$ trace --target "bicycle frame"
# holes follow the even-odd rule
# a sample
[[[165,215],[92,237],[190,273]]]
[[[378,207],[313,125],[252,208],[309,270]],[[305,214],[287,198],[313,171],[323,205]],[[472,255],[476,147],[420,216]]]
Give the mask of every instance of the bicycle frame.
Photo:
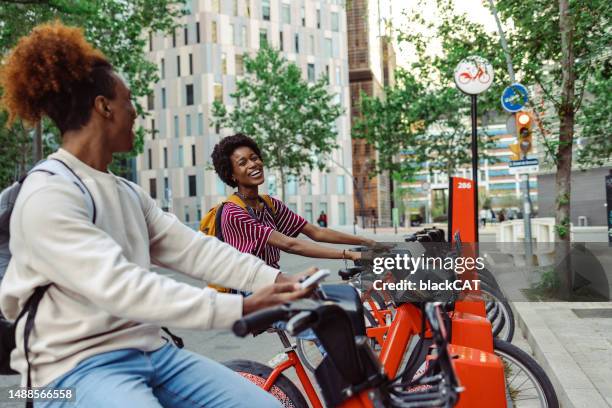
[[[269,392],[281,373],[291,368],[295,370],[299,380],[303,387],[305,393],[313,408],[323,408],[322,404],[311,381],[306,372],[293,346],[284,332],[280,331],[276,331],[285,349],[285,353],[288,359],[284,361],[274,368],[262,386],[265,391]]]

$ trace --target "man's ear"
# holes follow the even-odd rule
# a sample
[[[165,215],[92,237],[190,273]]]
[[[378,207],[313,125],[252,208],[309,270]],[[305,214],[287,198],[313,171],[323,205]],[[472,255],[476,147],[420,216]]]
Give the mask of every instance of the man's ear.
[[[95,98],[94,103],[94,110],[100,115],[106,118],[110,118],[112,114],[112,112],[109,106],[109,102],[108,99],[103,96],[100,95]]]

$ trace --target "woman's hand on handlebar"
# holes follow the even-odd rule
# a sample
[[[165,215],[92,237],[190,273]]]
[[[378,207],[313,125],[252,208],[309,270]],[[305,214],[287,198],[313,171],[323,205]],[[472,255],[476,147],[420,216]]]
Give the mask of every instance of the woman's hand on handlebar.
[[[243,316],[247,315],[256,311],[262,309],[282,304],[308,296],[312,292],[312,288],[301,289],[299,283],[293,282],[286,282],[282,283],[275,283],[265,287],[244,298],[243,303]]]

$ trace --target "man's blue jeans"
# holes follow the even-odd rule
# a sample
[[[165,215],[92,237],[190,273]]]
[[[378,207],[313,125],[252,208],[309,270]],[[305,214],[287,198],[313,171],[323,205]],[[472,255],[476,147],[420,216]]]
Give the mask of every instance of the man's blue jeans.
[[[77,402],[35,402],[35,407],[70,408],[80,407],[91,408],[151,408],[170,407],[175,408],[214,407],[281,407],[280,403],[271,395],[223,365],[183,349],[168,344],[153,352],[145,352],[135,349],[125,349],[96,355],[81,362],[72,370],[49,384],[47,388],[63,388],[74,387]]]

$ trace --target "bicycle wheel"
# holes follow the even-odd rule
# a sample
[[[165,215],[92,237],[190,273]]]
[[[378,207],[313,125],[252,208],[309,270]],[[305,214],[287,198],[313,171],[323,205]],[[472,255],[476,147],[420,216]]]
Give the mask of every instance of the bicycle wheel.
[[[292,408],[308,408],[308,405],[304,397],[295,384],[288,379],[285,375],[280,374],[269,392],[280,402],[283,407]],[[247,360],[231,360],[223,363],[227,367],[231,369],[244,377],[248,380],[260,387],[262,387],[272,371],[272,368],[258,362]]]
[[[500,292],[491,286],[481,281],[481,297],[487,304],[494,303],[496,304],[488,310],[487,317],[492,325],[493,336],[508,342],[511,342],[515,331],[515,323],[513,311],[508,303]]]
[[[558,408],[559,405],[556,393],[546,373],[531,356],[512,344],[499,339],[494,339],[494,353],[501,358],[504,364],[504,369],[506,377],[506,386],[507,398],[512,400],[513,407],[518,408],[537,408],[541,407],[552,408]]]

